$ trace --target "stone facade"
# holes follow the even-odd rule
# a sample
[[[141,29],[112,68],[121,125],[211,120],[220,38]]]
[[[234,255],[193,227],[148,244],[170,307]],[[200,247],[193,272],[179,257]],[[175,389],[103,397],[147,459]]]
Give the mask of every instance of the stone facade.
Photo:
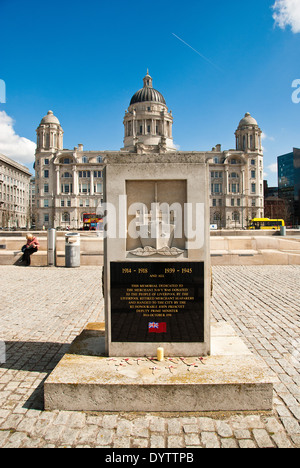
[[[0,228],[26,228],[30,227],[29,189],[31,174],[26,167],[12,160],[6,156],[0,154]]]
[[[51,111],[43,118],[37,130],[37,145],[35,166],[37,215],[36,220],[37,228],[57,227],[79,229],[83,227],[83,213],[96,213],[103,199],[103,178],[104,160],[114,154],[160,154],[177,153],[179,157],[188,153],[177,150],[173,142],[172,130],[173,118],[161,93],[153,88],[152,79],[148,71],[143,80],[144,86],[133,95],[124,118],[124,147],[118,152],[85,151],[81,143],[72,150],[63,149],[63,131],[59,121]],[[210,165],[211,180],[210,189],[210,223],[225,228],[245,228],[248,221],[254,217],[262,217],[264,212],[263,193],[263,154],[261,142],[261,131],[255,119],[248,112],[241,121],[235,133],[237,148],[223,152],[219,144],[209,152],[203,151],[195,153],[204,154]]]

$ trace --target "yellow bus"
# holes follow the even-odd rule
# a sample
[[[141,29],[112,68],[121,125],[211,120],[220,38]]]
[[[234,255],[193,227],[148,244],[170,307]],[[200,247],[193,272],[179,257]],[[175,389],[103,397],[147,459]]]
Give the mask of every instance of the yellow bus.
[[[262,230],[260,229],[267,230],[280,230],[281,227],[286,225],[283,219],[279,219],[259,218],[254,218],[250,221],[249,228],[247,229]]]

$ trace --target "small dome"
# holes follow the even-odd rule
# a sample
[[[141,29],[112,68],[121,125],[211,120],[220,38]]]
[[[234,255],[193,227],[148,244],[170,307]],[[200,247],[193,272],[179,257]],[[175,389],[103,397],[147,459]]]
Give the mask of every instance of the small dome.
[[[256,120],[249,114],[251,113],[246,113],[244,118],[240,121],[239,125],[239,129],[240,127],[251,126],[258,126],[258,124]]]
[[[55,124],[60,125],[60,123],[58,119],[54,115],[52,111],[50,110],[49,110],[46,116],[42,119],[41,124]]]

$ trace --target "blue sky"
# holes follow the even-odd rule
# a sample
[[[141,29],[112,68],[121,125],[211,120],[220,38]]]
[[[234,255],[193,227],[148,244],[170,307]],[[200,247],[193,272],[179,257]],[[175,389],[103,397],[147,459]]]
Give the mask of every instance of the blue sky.
[[[253,0],[249,3],[235,0],[198,1],[140,0],[107,1],[84,0],[41,2],[37,0],[0,0],[1,30],[0,78],[6,82],[6,103],[0,103],[0,152],[22,162],[31,168],[34,157],[35,129],[50,108],[59,119],[64,131],[64,148],[72,148],[82,142],[86,150],[119,150],[123,145],[123,116],[133,94],[142,87],[142,80],[148,68],[153,79],[153,84],[164,96],[174,116],[173,135],[175,144],[182,150],[209,150],[219,142],[223,149],[235,148],[234,133],[241,119],[247,111],[256,118],[264,134],[265,172],[269,185],[277,185],[277,178],[274,168],[277,156],[300,146],[300,104],[292,103],[293,81],[300,78],[299,60],[300,42],[300,0],[277,0],[277,24],[273,17],[275,0]],[[193,50],[176,37],[177,36],[191,46]]]

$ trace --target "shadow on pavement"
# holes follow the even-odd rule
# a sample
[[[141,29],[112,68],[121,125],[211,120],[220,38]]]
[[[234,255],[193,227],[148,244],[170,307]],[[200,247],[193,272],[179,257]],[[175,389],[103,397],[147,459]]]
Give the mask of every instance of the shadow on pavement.
[[[29,409],[44,410],[44,382],[59,362],[65,353],[69,350],[70,344],[60,343],[42,342],[5,341],[5,362],[0,365],[0,369],[14,370],[32,373],[31,379],[33,392],[22,407]],[[28,375],[25,380],[28,382]],[[1,376],[0,381],[1,384]]]

